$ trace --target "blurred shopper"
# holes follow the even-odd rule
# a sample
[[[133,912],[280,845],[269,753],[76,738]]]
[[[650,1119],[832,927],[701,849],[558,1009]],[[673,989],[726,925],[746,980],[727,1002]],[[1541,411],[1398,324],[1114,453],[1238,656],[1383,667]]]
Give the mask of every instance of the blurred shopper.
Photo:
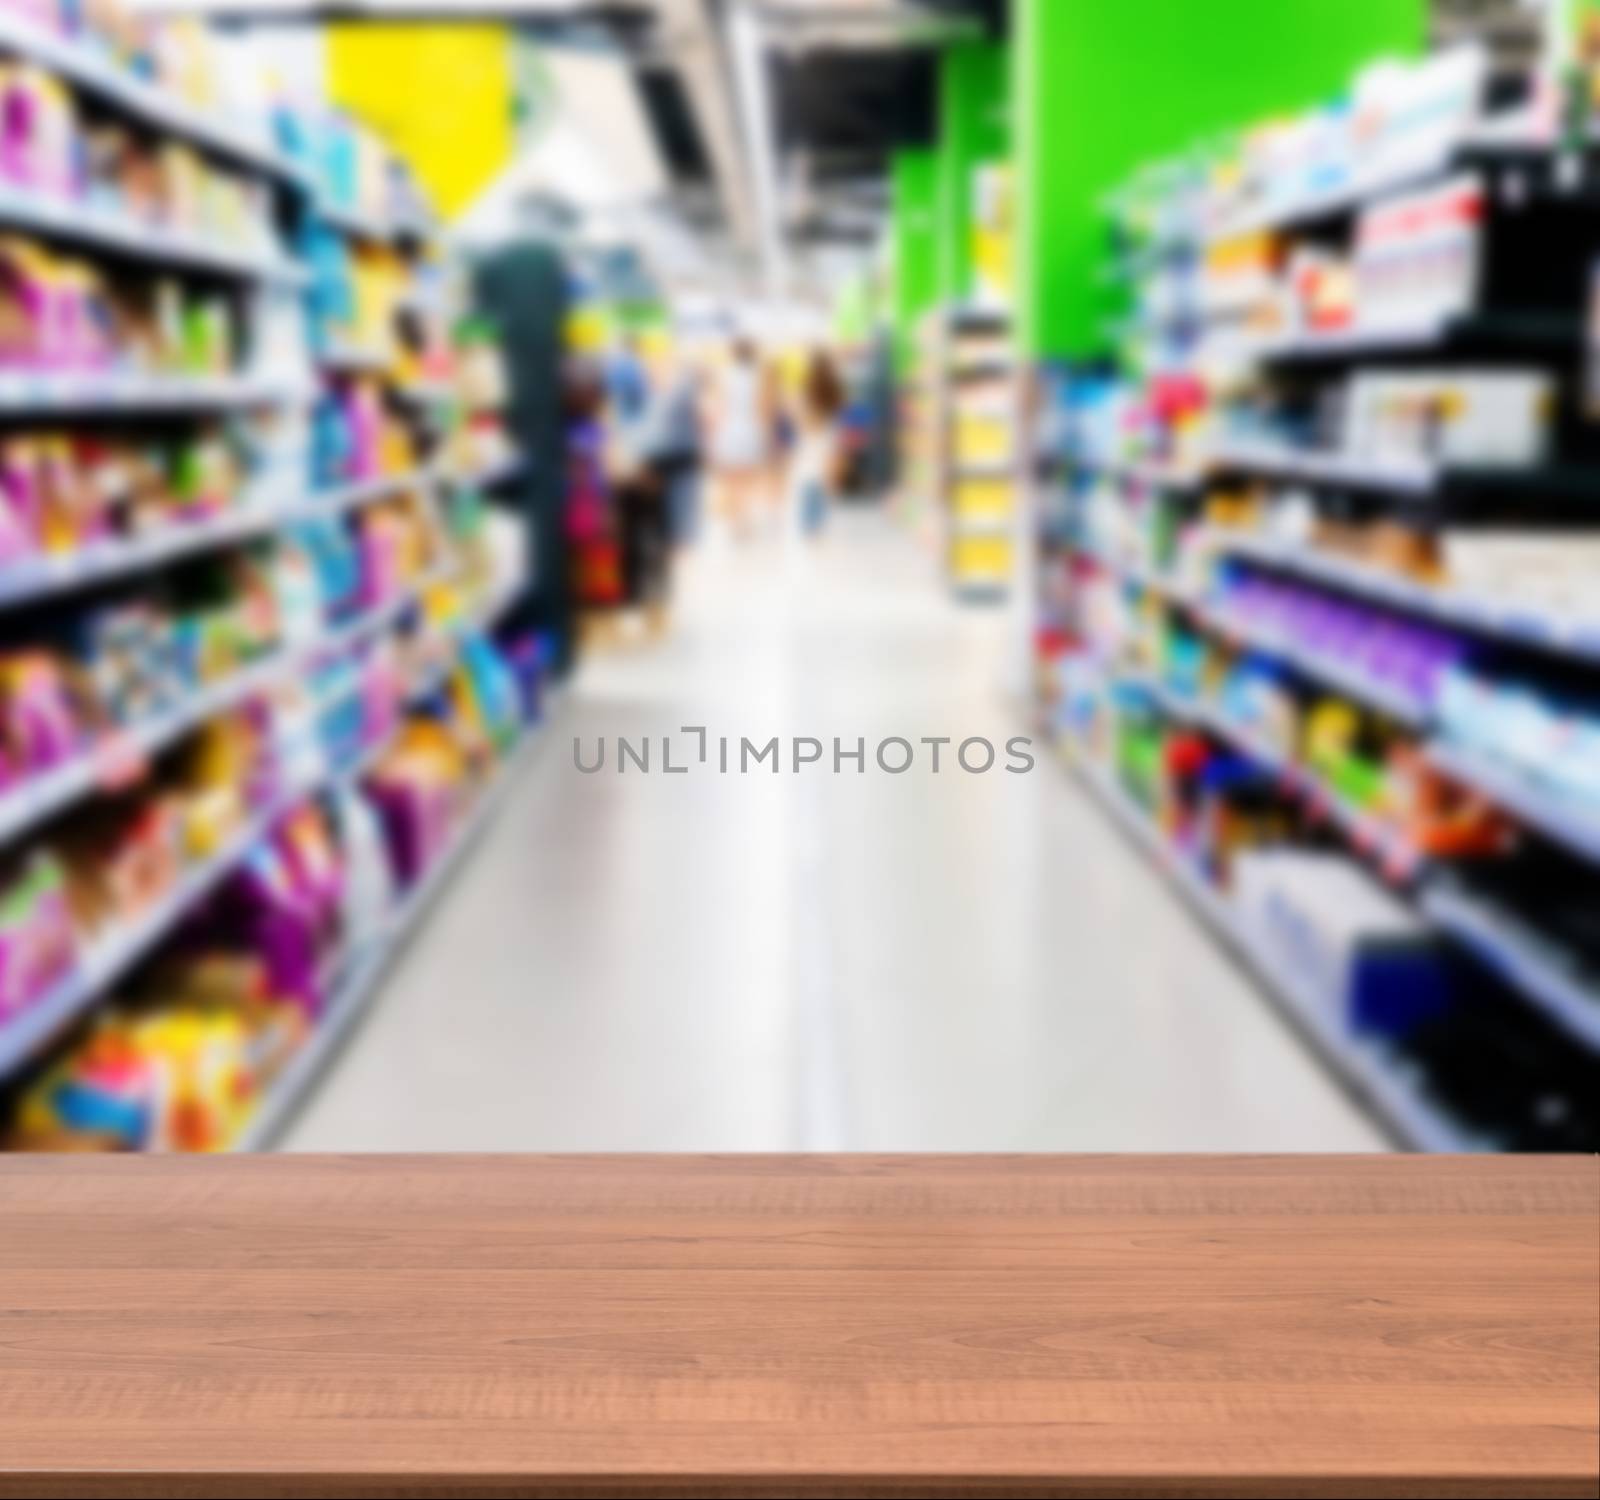
[[[649,407],[651,394],[649,374],[636,337],[630,334],[624,336],[613,350],[606,364],[605,383],[610,415],[625,434],[644,420]]]
[[[815,538],[821,534],[833,501],[839,458],[839,420],[845,404],[844,387],[835,364],[826,351],[818,348],[810,356],[802,385],[797,412],[797,441],[789,468],[788,505],[799,535]]]
[[[770,386],[753,342],[742,338],[735,341],[729,361],[719,374],[714,404],[714,453],[721,502],[737,535],[748,531],[751,513],[769,487],[769,467],[772,451]]]
[[[704,459],[700,416],[701,386],[699,371],[691,364],[668,357],[655,382],[649,411],[640,441],[641,460],[648,465],[662,494],[670,543],[679,549],[694,542],[698,529],[701,474]]]
[[[671,554],[667,491],[657,464],[656,431],[665,382],[653,380],[642,359],[628,377],[626,397],[613,396],[613,427],[608,458],[617,519],[621,580],[621,604],[640,611],[651,634],[658,634],[665,628]],[[629,404],[626,417],[616,410],[623,401]]]

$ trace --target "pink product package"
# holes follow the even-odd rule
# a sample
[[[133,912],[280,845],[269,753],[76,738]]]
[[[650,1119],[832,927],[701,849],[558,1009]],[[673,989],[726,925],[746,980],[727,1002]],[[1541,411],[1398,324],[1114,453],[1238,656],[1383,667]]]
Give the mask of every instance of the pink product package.
[[[0,886],[0,1024],[28,1009],[71,971],[76,956],[75,939],[64,883],[52,861],[37,859],[15,873],[9,883]]]
[[[105,320],[98,312],[94,290],[80,275],[46,273],[42,266],[32,264],[26,249],[0,244],[0,331],[0,367],[31,370],[99,369],[110,363],[111,351]]]
[[[380,467],[380,444],[382,425],[381,399],[375,391],[356,389],[350,392],[346,401],[346,412],[349,430],[349,452],[350,478],[358,480],[377,477]]]
[[[40,512],[40,499],[35,476],[29,466],[19,461],[13,453],[0,457],[0,566],[36,554],[38,547]]]
[[[358,544],[360,560],[363,607],[377,607],[400,594],[404,588],[406,580],[402,562],[401,539],[395,527],[379,516],[369,516],[360,528]]]
[[[3,702],[4,718],[0,725],[9,746],[12,768],[23,775],[39,774],[58,766],[79,752],[84,741],[63,682],[51,663],[36,657],[22,657],[9,663],[7,691]]]
[[[405,691],[404,676],[397,662],[387,655],[377,655],[368,664],[360,687],[362,706],[362,734],[365,745],[374,745],[389,738],[398,727]]]
[[[19,257],[5,254],[5,247],[0,246],[0,321],[0,365],[31,368],[43,362],[46,330],[50,327],[51,289],[43,278],[31,271]]]
[[[56,34],[62,34],[68,31],[68,15],[58,0],[0,0],[0,12],[21,18],[41,31]]]
[[[401,887],[411,887],[431,868],[446,848],[456,820],[455,802],[444,788],[430,787],[406,778],[386,779],[379,777],[372,782],[368,794],[379,813],[388,846],[392,870]]]
[[[0,91],[0,179],[31,191],[58,197],[75,197],[82,188],[75,150],[75,128],[71,115],[58,94],[50,94],[38,74],[21,69],[10,76]]]
[[[63,277],[56,284],[50,308],[51,322],[45,362],[53,367],[78,370],[99,370],[112,364],[113,350],[107,336],[105,320],[93,290],[74,277]]]

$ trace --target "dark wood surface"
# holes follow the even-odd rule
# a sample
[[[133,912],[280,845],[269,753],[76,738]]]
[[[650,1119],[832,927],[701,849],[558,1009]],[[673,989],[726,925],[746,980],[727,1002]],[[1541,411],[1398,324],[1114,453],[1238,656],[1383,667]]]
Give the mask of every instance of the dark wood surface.
[[[896,1157],[374,1157],[0,1159],[0,1495],[1436,1495],[1596,1493],[1600,1174],[1593,1159]]]

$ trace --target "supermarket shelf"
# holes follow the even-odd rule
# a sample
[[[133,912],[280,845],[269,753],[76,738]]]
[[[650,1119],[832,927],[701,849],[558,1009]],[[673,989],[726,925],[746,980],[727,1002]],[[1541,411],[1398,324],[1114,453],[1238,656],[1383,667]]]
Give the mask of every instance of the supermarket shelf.
[[[347,236],[377,244],[390,244],[425,241],[436,233],[435,226],[428,221],[409,216],[395,217],[338,204],[320,193],[315,200],[315,215],[323,224]]]
[[[201,522],[174,524],[148,536],[98,543],[73,553],[28,558],[0,568],[0,607],[14,606],[66,593],[269,532],[301,514],[296,508],[279,504],[245,504]]]
[[[1378,323],[1333,331],[1291,334],[1251,341],[1241,350],[1250,357],[1276,363],[1331,361],[1470,347],[1575,347],[1579,331],[1573,321],[1528,314],[1457,314],[1408,322]]]
[[[1478,791],[1540,833],[1586,861],[1600,863],[1600,816],[1582,809],[1542,786],[1527,773],[1454,745],[1436,744],[1429,748],[1429,759],[1440,772]]]
[[[1579,514],[1586,516],[1592,511],[1592,498],[1600,487],[1600,473],[1589,467],[1554,464],[1516,465],[1467,465],[1412,458],[1368,458],[1355,455],[1297,449],[1275,443],[1227,444],[1212,453],[1208,466],[1212,473],[1245,473],[1298,481],[1317,486],[1421,498],[1437,497],[1448,492],[1453,496],[1505,497],[1508,493],[1576,503]]]
[[[1479,124],[1473,133],[1450,150],[1433,158],[1382,174],[1358,177],[1318,192],[1308,192],[1231,216],[1208,227],[1204,238],[1211,244],[1267,231],[1280,232],[1355,213],[1374,200],[1426,186],[1466,166],[1520,163],[1551,155],[1557,144],[1531,131],[1524,120],[1492,118]]]
[[[0,609],[65,593],[255,537],[317,516],[339,514],[409,485],[431,483],[431,471],[418,471],[407,475],[355,483],[312,495],[296,503],[250,503],[201,522],[174,525],[148,536],[97,544],[75,553],[27,559],[0,568]]]
[[[31,1058],[50,1038],[94,1005],[116,979],[126,973],[157,945],[228,873],[241,863],[290,810],[322,786],[352,783],[367,772],[388,747],[389,737],[384,737],[341,766],[324,765],[317,773],[303,777],[254,817],[223,849],[185,874],[173,891],[140,921],[102,943],[48,995],[0,1027],[0,1079]],[[391,605],[356,623],[364,634],[372,632],[397,615],[397,606]]]
[[[389,370],[396,360],[395,351],[386,348],[336,344],[325,348],[316,356],[319,368],[338,373],[381,373]]]
[[[51,771],[30,778],[0,798],[0,844],[118,779],[120,770],[128,764],[160,752],[203,723],[238,706],[281,681],[292,678],[318,658],[385,630],[411,608],[431,578],[404,592],[400,597],[318,635],[313,641],[280,649],[265,659],[192,693],[181,706],[154,716],[135,727],[114,734]]]
[[[396,238],[396,229],[388,217],[335,203],[324,195],[318,195],[315,201],[315,217],[324,225],[350,237],[385,245]]]
[[[0,189],[0,224],[173,267],[218,273],[292,286],[303,285],[310,277],[305,268],[280,251],[245,248],[216,237],[143,223],[125,214],[108,212],[86,203],[52,197],[7,186]]]
[[[1358,852],[1370,859],[1387,879],[1405,883],[1420,877],[1428,863],[1427,856],[1398,830],[1383,819],[1354,805],[1334,791],[1320,776],[1240,724],[1214,704],[1180,695],[1153,678],[1142,674],[1132,678],[1171,716],[1200,726],[1281,779],[1309,812],[1337,826]]]
[[[441,627],[442,636],[453,646],[448,660],[427,666],[411,686],[409,696],[414,700],[445,690],[455,668],[454,651],[468,635],[477,632],[489,632],[523,594],[524,584],[520,581],[511,586],[499,588],[481,603],[468,609],[461,618]]]
[[[1243,471],[1310,482],[1417,495],[1431,494],[1438,489],[1443,471],[1437,465],[1420,461],[1376,461],[1334,453],[1309,452],[1266,444],[1234,445],[1217,450],[1210,467],[1227,471]]]
[[[1281,634],[1208,602],[1203,596],[1159,570],[1119,561],[1098,551],[1079,549],[1083,554],[1141,589],[1160,593],[1180,608],[1188,610],[1207,628],[1234,643],[1283,660],[1305,676],[1315,679],[1416,730],[1426,728],[1431,721],[1430,708],[1407,694],[1340,660],[1307,648]]]
[[[1305,544],[1288,544],[1254,534],[1219,531],[1210,538],[1220,551],[1246,561],[1292,573],[1446,625],[1559,654],[1600,662],[1600,613],[1591,619],[1542,610],[1535,606],[1497,603],[1492,599],[1410,580],[1399,574],[1349,560]]]
[[[235,129],[220,113],[195,107],[100,56],[89,44],[52,33],[8,11],[0,10],[0,50],[25,58],[53,72],[72,85],[122,110],[150,127],[183,138],[197,146],[295,187],[303,187],[306,181],[299,167],[267,140]]]
[[[1419,730],[1427,726],[1431,717],[1428,706],[1402,691],[1339,659],[1308,648],[1282,634],[1219,608],[1199,608],[1200,618],[1216,632],[1246,646],[1281,659],[1306,676],[1314,678],[1402,724]]]
[[[32,1058],[45,1043],[94,1005],[117,979],[125,974],[177,926],[184,916],[254,849],[284,815],[306,796],[309,786],[299,785],[279,797],[254,817],[221,850],[185,874],[172,891],[148,914],[101,943],[49,993],[0,1027],[0,1079],[7,1076]]]
[[[1196,589],[1180,581],[1168,571],[1137,560],[1120,558],[1102,549],[1085,545],[1070,535],[1064,538],[1067,546],[1084,559],[1143,591],[1160,595],[1174,604],[1202,616],[1206,606],[1202,594]]]
[[[1168,846],[1150,820],[1108,773],[1082,755],[1073,755],[1072,764],[1083,784],[1130,838],[1164,874],[1200,920],[1236,956],[1287,1020],[1311,1043],[1339,1080],[1369,1107],[1388,1132],[1407,1147],[1422,1151],[1455,1153],[1483,1149],[1484,1144],[1477,1141],[1422,1095],[1411,1072],[1378,1048],[1345,1034],[1309,994],[1281,973],[1233,913],[1226,900]]]
[[[1087,474],[1098,474],[1105,477],[1157,489],[1186,490],[1204,481],[1206,471],[1199,466],[1181,467],[1157,460],[1123,459],[1099,459],[1086,455],[1076,455],[1069,460],[1069,466]]]
[[[246,375],[168,376],[145,373],[96,372],[72,373],[0,371],[0,413],[51,414],[61,412],[160,412],[180,410],[238,408],[299,403],[310,399],[309,386],[294,379],[267,379]]]
[[[1268,231],[1279,232],[1358,211],[1373,199],[1419,187],[1445,174],[1452,164],[1450,158],[1440,158],[1400,171],[1355,178],[1318,192],[1307,192],[1222,219],[1207,228],[1204,239],[1213,244]]]
[[[1508,981],[1529,1002],[1590,1047],[1600,1051],[1600,984],[1585,976],[1550,943],[1512,915],[1464,889],[1437,886],[1424,891],[1421,904],[1429,917]]]
[[[6,841],[107,784],[115,784],[117,767],[162,750],[199,724],[228,711],[269,686],[290,669],[292,653],[280,652],[191,694],[182,706],[152,717],[133,729],[110,736],[104,744],[89,748],[53,770],[30,777],[0,799],[0,842]]]
[[[231,1148],[240,1152],[268,1149],[281,1135],[351,1034],[375,997],[379,984],[462,864],[465,857],[490,824],[540,735],[529,730],[501,767],[445,853],[412,891],[406,894],[381,933],[369,941],[351,963],[327,1011],[306,1042],[271,1085],[259,1109]]]

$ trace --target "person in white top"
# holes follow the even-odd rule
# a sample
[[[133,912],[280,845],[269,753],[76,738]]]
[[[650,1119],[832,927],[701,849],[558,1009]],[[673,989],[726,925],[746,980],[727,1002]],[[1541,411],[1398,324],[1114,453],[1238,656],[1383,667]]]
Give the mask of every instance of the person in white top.
[[[739,338],[733,346],[730,360],[720,373],[715,390],[712,425],[712,458],[718,478],[723,506],[736,533],[745,532],[751,512],[766,486],[771,459],[770,384],[751,341]]]

